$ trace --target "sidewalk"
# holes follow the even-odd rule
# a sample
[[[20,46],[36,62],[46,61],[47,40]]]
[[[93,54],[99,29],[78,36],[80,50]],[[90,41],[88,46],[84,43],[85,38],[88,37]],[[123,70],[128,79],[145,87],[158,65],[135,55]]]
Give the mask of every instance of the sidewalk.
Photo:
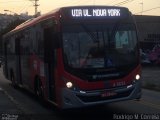
[[[0,86],[0,114],[5,113],[3,114],[7,113],[14,114],[21,113],[21,112],[17,107],[15,103],[13,102],[12,98],[8,96],[7,92],[5,92]]]
[[[0,87],[0,120],[27,120],[24,115],[23,111],[19,108],[16,102],[11,96],[9,96],[7,92]]]
[[[153,90],[160,91],[160,67],[158,66],[148,66],[146,67],[142,67],[142,83],[143,87],[148,89]]]

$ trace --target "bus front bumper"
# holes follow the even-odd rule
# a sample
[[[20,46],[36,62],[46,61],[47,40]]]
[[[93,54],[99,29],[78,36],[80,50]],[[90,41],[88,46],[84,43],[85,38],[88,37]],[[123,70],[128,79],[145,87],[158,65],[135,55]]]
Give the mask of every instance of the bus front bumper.
[[[102,90],[84,91],[77,91],[71,90],[67,88],[63,88],[62,91],[62,109],[75,108],[85,107],[95,105],[109,103],[121,101],[135,99],[140,99],[141,97],[141,81],[139,81],[135,83],[135,84],[119,88],[109,89]]]

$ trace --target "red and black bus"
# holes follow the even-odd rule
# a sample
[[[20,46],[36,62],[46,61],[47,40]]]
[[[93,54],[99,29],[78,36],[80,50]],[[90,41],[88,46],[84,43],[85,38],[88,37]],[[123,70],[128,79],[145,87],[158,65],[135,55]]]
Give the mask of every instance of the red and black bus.
[[[13,86],[21,86],[34,92],[37,96],[46,100],[56,105],[60,108],[66,109],[67,108],[76,108],[99,104],[109,103],[133,99],[139,99],[141,96],[141,79],[140,81],[141,70],[139,52],[139,48],[136,24],[131,13],[127,8],[111,6],[73,6],[71,7],[63,7],[28,21],[16,27],[15,29],[4,35],[3,45],[4,51],[4,73],[7,79],[12,81]]]

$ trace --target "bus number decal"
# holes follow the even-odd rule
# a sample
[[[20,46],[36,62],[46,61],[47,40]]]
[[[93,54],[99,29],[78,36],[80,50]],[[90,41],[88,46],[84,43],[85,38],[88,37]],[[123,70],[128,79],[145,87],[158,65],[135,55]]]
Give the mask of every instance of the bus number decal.
[[[113,87],[118,87],[126,85],[126,82],[124,81],[119,81],[121,82],[117,82],[113,83]]]

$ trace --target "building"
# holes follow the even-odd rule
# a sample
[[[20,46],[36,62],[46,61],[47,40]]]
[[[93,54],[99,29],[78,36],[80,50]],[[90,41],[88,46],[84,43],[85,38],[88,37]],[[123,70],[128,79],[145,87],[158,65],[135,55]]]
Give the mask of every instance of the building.
[[[141,49],[141,53],[143,56],[143,60],[146,62],[151,63],[160,64],[160,16],[148,16],[136,15],[135,18],[136,20],[139,33],[140,45]]]
[[[144,16],[138,15],[140,16],[135,16],[136,20],[139,33],[140,42],[142,47],[145,48],[152,48],[154,44],[160,44],[160,16]]]

